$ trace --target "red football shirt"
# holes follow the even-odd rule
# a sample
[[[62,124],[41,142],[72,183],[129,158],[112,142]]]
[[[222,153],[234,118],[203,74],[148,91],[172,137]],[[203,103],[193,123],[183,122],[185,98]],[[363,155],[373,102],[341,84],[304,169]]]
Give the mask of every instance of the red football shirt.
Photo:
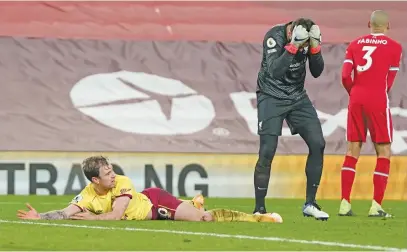
[[[399,43],[383,34],[370,34],[358,38],[350,43],[347,49],[344,64],[342,75],[343,84],[350,94],[350,101],[353,102],[382,107],[388,107],[388,96],[387,94],[390,89],[400,65],[402,48]],[[353,70],[353,81],[350,75]]]

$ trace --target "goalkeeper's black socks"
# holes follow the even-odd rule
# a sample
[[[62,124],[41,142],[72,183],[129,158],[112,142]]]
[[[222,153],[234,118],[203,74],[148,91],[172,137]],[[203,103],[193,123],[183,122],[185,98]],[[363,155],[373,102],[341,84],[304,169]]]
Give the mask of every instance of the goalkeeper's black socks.
[[[316,201],[316,194],[318,189],[318,185],[317,184],[309,183],[307,180],[306,197],[306,202],[308,203],[312,203]]]
[[[307,179],[306,192],[306,202],[315,202],[316,196],[321,178],[322,174],[322,160],[321,162],[319,157],[318,159],[314,157],[312,156],[314,155],[309,155],[306,166],[306,175]]]
[[[256,164],[254,175],[255,198],[255,208],[254,212],[266,213],[265,202],[265,198],[267,194],[269,181],[270,177],[270,168],[271,164],[267,163],[262,165],[260,161],[259,160]]]
[[[266,210],[265,207],[257,207],[256,205],[255,211],[254,209],[253,214],[257,213],[264,214],[268,212]]]
[[[305,171],[307,180],[306,191],[306,202],[315,202],[315,200],[322,174],[323,167],[324,147],[326,145],[315,140],[319,137],[310,135],[304,136],[305,141],[309,147],[309,154],[306,163]],[[321,142],[323,139],[321,135]]]

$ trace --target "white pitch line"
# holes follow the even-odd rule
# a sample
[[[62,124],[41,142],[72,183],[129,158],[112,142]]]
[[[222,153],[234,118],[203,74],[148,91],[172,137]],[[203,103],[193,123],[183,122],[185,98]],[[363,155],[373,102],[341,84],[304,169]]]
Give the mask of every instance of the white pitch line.
[[[180,234],[184,235],[205,236],[221,238],[241,239],[252,240],[274,241],[290,243],[295,243],[317,245],[330,246],[337,247],[354,248],[370,250],[391,251],[398,251],[407,252],[407,249],[396,248],[379,246],[367,245],[350,244],[337,242],[329,242],[313,240],[304,240],[292,239],[276,237],[262,237],[242,235],[223,234],[217,233],[192,232],[188,231],[180,231],[172,230],[156,229],[134,228],[127,227],[127,228],[114,227],[98,226],[78,225],[70,224],[47,223],[41,222],[17,221],[3,220],[0,219],[0,223],[21,224],[29,225],[50,226],[62,227],[91,229],[114,230],[123,231],[144,232],[161,233]]]

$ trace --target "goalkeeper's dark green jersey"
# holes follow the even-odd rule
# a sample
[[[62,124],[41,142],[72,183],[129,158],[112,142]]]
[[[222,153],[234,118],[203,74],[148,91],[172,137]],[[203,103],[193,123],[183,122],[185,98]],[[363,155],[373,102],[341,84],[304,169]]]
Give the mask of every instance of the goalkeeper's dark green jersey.
[[[285,101],[289,103],[297,101],[306,95],[306,92],[304,88],[304,83],[306,75],[306,63],[309,58],[309,66],[311,74],[316,78],[321,74],[324,68],[324,62],[321,52],[312,55],[307,47],[302,50],[300,50],[294,55],[283,48],[290,42],[286,35],[286,28],[290,23],[273,26],[266,34],[263,41],[263,56],[260,70],[258,74],[257,87],[257,92],[261,94],[265,94],[279,100]]]

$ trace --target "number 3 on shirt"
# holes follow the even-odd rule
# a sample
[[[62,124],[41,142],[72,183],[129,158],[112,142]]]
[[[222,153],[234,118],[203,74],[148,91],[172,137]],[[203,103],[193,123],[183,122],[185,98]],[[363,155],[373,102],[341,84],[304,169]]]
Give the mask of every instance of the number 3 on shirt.
[[[367,70],[371,67],[372,63],[372,58],[371,56],[373,52],[374,52],[377,47],[375,46],[363,46],[362,51],[364,51],[366,52],[362,58],[366,60],[366,64],[362,66],[358,65],[357,66],[357,71],[362,72]]]

